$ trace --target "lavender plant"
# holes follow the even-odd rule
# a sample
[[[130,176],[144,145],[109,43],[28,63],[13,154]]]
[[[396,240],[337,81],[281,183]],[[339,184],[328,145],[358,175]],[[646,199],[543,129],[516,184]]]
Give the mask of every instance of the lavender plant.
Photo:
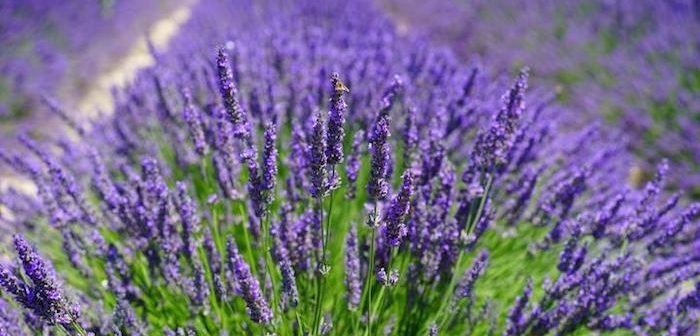
[[[369,1],[301,1],[292,6],[282,1],[224,3],[202,0],[171,50],[127,88],[116,93],[116,113],[86,125],[72,124],[71,136],[57,141],[21,136],[25,151],[0,150],[0,161],[33,181],[37,192],[29,195],[11,189],[1,195],[3,230],[13,232],[18,263],[7,248],[0,276],[0,331],[30,334],[39,332],[106,335],[220,335],[257,334],[298,335],[440,335],[473,334],[535,335],[599,332],[694,335],[698,324],[698,205],[664,191],[669,165],[660,162],[656,176],[641,190],[629,189],[624,178],[634,159],[625,149],[624,141],[604,127],[572,130],[565,123],[571,112],[554,102],[547,87],[530,86],[530,70],[524,67],[512,78],[491,76],[461,63],[450,52],[410,36],[402,36]]]

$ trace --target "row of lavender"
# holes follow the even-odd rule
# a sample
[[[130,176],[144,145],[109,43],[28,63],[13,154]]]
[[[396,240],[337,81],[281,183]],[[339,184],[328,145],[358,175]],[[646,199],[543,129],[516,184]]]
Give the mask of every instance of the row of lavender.
[[[0,40],[4,46],[0,50],[0,122],[6,122],[6,129],[20,121],[29,119],[29,114],[46,116],[39,103],[43,96],[59,96],[70,100],[71,105],[75,105],[90,87],[98,74],[111,68],[109,62],[113,62],[127,50],[136,39],[146,33],[149,23],[158,17],[162,11],[168,11],[175,5],[175,1],[109,1],[84,0],[65,2],[27,0],[23,1],[3,1],[0,5]]]
[[[528,88],[529,69],[522,69],[514,80],[489,75],[483,69],[464,66],[450,52],[410,37],[400,37],[390,22],[366,1],[235,1],[229,4],[202,0],[168,54],[155,55],[159,65],[142,73],[134,84],[118,94],[115,116],[84,125],[68,120],[79,140],[38,141],[23,135],[24,153],[2,152],[1,161],[35,181],[37,197],[11,190],[1,195],[3,233],[13,233],[18,260],[0,267],[2,302],[0,330],[15,336],[48,329],[76,334],[332,334],[477,334],[490,332],[511,335],[627,330],[640,334],[695,334],[700,291],[692,286],[700,272],[697,239],[698,206],[663,191],[668,165],[660,161],[657,175],[641,190],[628,189],[624,182],[632,160],[621,137],[599,125],[569,132],[576,115],[559,106],[547,88]],[[497,249],[503,240],[525,244],[527,251]],[[505,266],[498,258],[517,258],[527,253],[528,263]],[[514,276],[526,281],[500,284]],[[511,296],[493,291],[508,286]],[[40,241],[40,252],[26,240]],[[532,266],[551,259],[541,269]]]
[[[562,98],[568,106],[581,114],[581,120],[590,120],[584,115],[604,116],[626,132],[631,140],[629,146],[635,153],[652,162],[664,156],[679,164],[671,176],[675,187],[696,194],[700,191],[700,149],[699,145],[700,113],[700,4],[691,0],[638,1],[529,1],[526,6],[513,6],[511,1],[426,1],[407,6],[405,1],[381,1],[398,22],[424,32],[435,40],[447,44],[465,60],[482,59],[485,65],[501,71],[510,71],[524,64],[542,64],[535,69],[537,76],[547,80],[548,85],[560,85],[564,91]],[[430,20],[429,15],[440,15],[443,20]]]

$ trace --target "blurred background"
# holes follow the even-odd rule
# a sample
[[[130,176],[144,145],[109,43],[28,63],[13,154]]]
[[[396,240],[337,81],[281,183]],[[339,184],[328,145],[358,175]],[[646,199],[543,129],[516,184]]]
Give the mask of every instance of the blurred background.
[[[652,164],[664,156],[672,161],[673,187],[700,198],[700,1],[694,0],[540,0],[520,1],[498,0],[378,0],[378,5],[390,15],[401,32],[419,36],[453,50],[463,62],[474,64],[491,73],[513,73],[524,65],[531,67],[535,83],[553,88],[561,102],[576,113],[570,127],[584,127],[599,122],[614,126],[629,141],[629,147],[641,160],[639,166],[630,168],[631,183],[643,180],[652,170]],[[13,146],[15,135],[20,132],[41,133],[59,125],[54,107],[76,119],[83,120],[111,112],[111,87],[127,84],[137,70],[153,64],[152,52],[166,49],[170,40],[196,10],[197,0],[74,0],[61,2],[44,0],[0,0],[0,148]],[[12,182],[3,172],[0,187]]]

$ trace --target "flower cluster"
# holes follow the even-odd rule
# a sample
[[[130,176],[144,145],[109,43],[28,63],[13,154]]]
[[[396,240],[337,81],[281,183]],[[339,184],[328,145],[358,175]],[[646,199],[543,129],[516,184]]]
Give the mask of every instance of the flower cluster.
[[[548,88],[531,85],[528,67],[509,80],[463,64],[449,51],[397,30],[371,1],[301,1],[290,7],[273,0],[257,2],[200,0],[171,50],[127,87],[115,93],[115,113],[84,125],[75,123],[63,139],[20,136],[26,152],[0,151],[0,162],[32,180],[37,193],[9,190],[0,194],[2,229],[15,232],[14,245],[23,271],[4,259],[1,272],[0,328],[16,328],[26,335],[54,328],[77,334],[182,335],[260,334],[295,335],[421,335],[481,334],[530,335],[623,331],[639,334],[695,334],[698,324],[698,289],[688,285],[700,279],[699,205],[666,191],[666,175],[673,168],[664,161],[643,189],[629,188],[624,177],[635,160],[617,134],[598,124],[583,129],[568,127],[574,113],[557,103]],[[25,239],[40,242],[43,260]]]

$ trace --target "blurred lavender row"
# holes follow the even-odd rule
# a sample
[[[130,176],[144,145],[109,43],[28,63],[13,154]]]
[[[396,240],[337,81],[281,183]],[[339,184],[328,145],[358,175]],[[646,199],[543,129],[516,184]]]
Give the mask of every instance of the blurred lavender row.
[[[525,64],[532,66],[534,80],[541,80],[562,90],[560,99],[578,114],[577,122],[584,123],[601,116],[624,131],[630,140],[630,149],[645,159],[644,170],[648,178],[653,170],[653,162],[665,157],[680,164],[671,174],[671,184],[700,197],[700,3],[692,0],[619,0],[563,1],[539,0],[514,5],[512,1],[409,1],[381,0],[382,5],[400,27],[448,46],[464,61],[477,62],[498,71],[513,71]]]
[[[174,0],[140,1],[130,0],[92,0],[60,1],[29,0],[25,1],[1,1],[0,6],[0,40],[2,44],[0,51],[0,127],[5,135],[20,126],[28,129],[49,124],[49,107],[41,103],[44,97],[56,98],[70,110],[66,113],[73,115],[79,114],[74,109],[92,88],[99,75],[113,68],[115,63],[129,51],[135,41],[147,34],[149,27],[154,21],[173,10],[181,2]]]

